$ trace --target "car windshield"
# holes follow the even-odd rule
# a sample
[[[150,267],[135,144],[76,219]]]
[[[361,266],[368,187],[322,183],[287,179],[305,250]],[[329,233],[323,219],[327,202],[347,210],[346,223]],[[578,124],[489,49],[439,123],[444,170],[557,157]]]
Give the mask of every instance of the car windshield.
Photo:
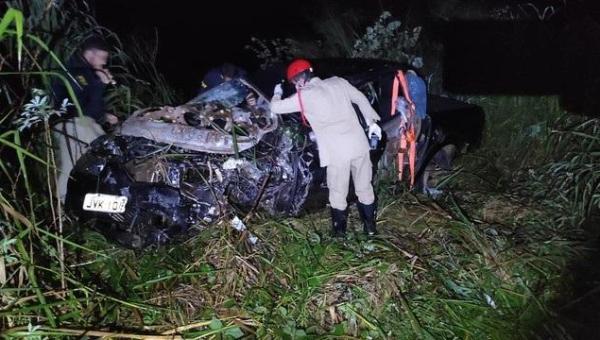
[[[200,94],[187,103],[189,105],[193,105],[209,103],[217,103],[227,108],[230,108],[238,105],[242,103],[250,91],[246,85],[239,79],[233,79],[223,83]]]

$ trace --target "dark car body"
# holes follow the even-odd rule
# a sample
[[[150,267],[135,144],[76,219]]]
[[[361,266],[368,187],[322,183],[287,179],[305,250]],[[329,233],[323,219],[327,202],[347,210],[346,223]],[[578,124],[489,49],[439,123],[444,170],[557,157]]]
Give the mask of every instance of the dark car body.
[[[280,74],[271,70],[255,76],[257,86],[241,78],[225,83],[178,107],[151,108],[135,112],[114,136],[102,136],[92,143],[88,152],[78,161],[71,174],[66,201],[68,212],[82,224],[96,229],[124,245],[136,248],[163,243],[180,235],[185,238],[188,231],[204,227],[232,214],[243,215],[256,209],[275,215],[292,216],[313,208],[323,207],[327,201],[325,169],[319,166],[318,146],[309,129],[301,124],[297,114],[276,116],[269,111],[267,95],[280,78]],[[417,161],[417,173],[421,174],[440,149],[448,143],[458,146],[477,145],[481,137],[484,115],[479,107],[440,97],[431,97],[429,107],[429,118],[421,130]],[[337,72],[363,91],[376,91],[377,99],[366,93],[382,120],[381,124],[387,135],[394,135],[398,119],[389,115],[391,99],[388,87],[397,66],[379,62],[362,67],[356,62],[346,73]],[[372,154],[373,163],[385,162],[386,137]],[[243,100],[250,94],[257,98],[257,105],[252,107]],[[388,162],[394,155],[387,155]]]

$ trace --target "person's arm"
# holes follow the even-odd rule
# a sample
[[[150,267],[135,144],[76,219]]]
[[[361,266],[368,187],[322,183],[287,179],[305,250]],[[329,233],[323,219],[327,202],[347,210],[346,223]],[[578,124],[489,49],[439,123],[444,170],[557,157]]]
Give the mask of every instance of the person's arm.
[[[380,116],[376,112],[371,105],[365,95],[345,80],[347,91],[351,101],[358,106],[367,126],[369,126],[374,123],[380,120]]]
[[[100,113],[96,112],[93,113],[99,115],[95,120],[100,124],[107,123],[111,125],[115,125],[118,124],[118,118],[115,114],[105,112],[105,105],[104,100],[105,86],[100,86],[100,99],[93,98],[94,102],[93,106],[100,105]],[[106,85],[110,84],[112,85],[116,85],[116,81],[111,73],[108,69],[99,69],[95,71],[102,84]]]
[[[275,94],[271,100],[270,108],[273,113],[280,114],[290,113],[294,112],[298,112],[301,110],[298,99],[297,94],[293,94],[293,95],[285,99],[281,99],[281,95]]]
[[[105,122],[104,107],[103,89],[99,87],[95,86],[90,86],[88,89],[85,103],[83,103],[84,114],[94,119],[101,125]]]
[[[88,96],[84,106],[84,111],[85,115],[90,117],[94,119],[98,124],[103,125],[106,123],[113,125],[118,124],[119,121],[117,116],[111,113],[105,112],[104,95],[104,90],[102,89],[95,88],[87,94]]]

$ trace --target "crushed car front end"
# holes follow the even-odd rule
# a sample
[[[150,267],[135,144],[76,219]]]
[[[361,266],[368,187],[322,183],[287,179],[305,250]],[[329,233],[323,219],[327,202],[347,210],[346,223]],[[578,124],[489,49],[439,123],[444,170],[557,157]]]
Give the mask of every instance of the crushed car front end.
[[[212,224],[231,213],[244,214],[258,208],[274,215],[296,215],[303,209],[309,196],[321,190],[323,176],[318,160],[316,145],[308,136],[308,132],[291,117],[272,116],[268,108],[268,102],[260,92],[243,80],[235,80],[218,87],[181,106],[142,110],[136,113],[124,123],[119,134],[112,136],[103,136],[92,143],[88,152],[77,162],[68,185],[67,209],[80,223],[100,231],[124,245],[136,248],[163,243],[177,236],[185,237],[188,231]],[[251,92],[258,97],[255,105],[249,105],[244,99]]]

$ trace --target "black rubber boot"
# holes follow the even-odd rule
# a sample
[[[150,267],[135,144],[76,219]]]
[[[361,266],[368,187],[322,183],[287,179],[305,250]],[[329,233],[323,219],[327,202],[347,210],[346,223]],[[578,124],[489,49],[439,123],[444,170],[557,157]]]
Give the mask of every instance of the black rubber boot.
[[[347,209],[343,210],[339,210],[337,209],[331,208],[332,228],[332,237],[345,237],[346,232],[347,220]]]
[[[361,204],[363,203],[358,202],[357,205],[360,217],[363,223],[363,227],[364,233],[370,236],[377,234],[376,227],[376,220],[375,222],[376,214],[376,204],[375,202],[369,205]]]

